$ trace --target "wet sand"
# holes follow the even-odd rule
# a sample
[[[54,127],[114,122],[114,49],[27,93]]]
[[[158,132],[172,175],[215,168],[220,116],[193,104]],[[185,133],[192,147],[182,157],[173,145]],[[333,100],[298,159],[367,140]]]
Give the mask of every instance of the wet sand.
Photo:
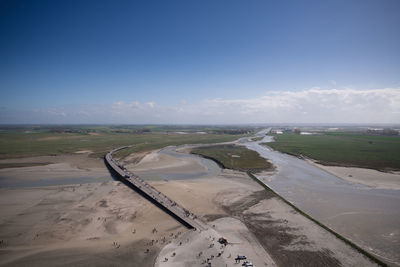
[[[162,249],[158,261],[159,266],[197,266],[213,255],[213,266],[232,266],[234,262],[231,257],[241,253],[247,255],[256,266],[276,266],[308,266],[313,265],[336,266],[340,264],[347,266],[374,266],[370,261],[318,226],[306,219],[280,200],[263,189],[246,175],[241,173],[225,170],[220,177],[165,182],[161,181],[152,183],[155,187],[165,194],[172,195],[177,202],[181,203],[211,225],[215,225],[215,232],[206,234],[216,238],[212,241],[199,234],[191,233],[188,242],[185,236],[179,239],[172,244]],[[221,248],[215,241],[222,236],[232,243],[225,248]],[[236,231],[240,232],[240,236],[233,236]],[[214,248],[208,248],[214,242]],[[223,256],[216,256],[223,251]],[[177,257],[170,257],[175,252]],[[184,246],[178,246],[180,241]],[[164,262],[166,256],[169,262]],[[203,253],[197,258],[198,253]]]
[[[0,160],[0,163],[42,163],[47,165],[16,168],[8,168],[0,169],[0,187],[10,187],[39,186],[71,184],[109,181],[111,177],[102,159],[88,157],[88,153],[79,153],[71,155],[33,157],[17,159],[12,159]]]
[[[234,258],[239,254],[245,255],[252,261],[255,266],[276,266],[274,262],[261,245],[241,221],[228,217],[213,221],[214,227],[200,233],[189,231],[185,233],[172,243],[163,248],[157,258],[155,266],[200,266],[208,262],[212,262],[212,266],[233,266]],[[231,242],[225,246],[217,241],[222,236]]]
[[[392,189],[382,189],[348,181],[338,177],[304,160],[272,150],[256,142],[243,142],[247,147],[256,151],[273,162],[277,167],[276,173],[271,176],[257,175],[266,184],[295,205],[313,217],[389,264],[400,267],[400,233],[399,229],[400,221],[400,212],[399,208],[400,198],[400,191]],[[267,135],[262,142],[269,142],[271,137]]]
[[[119,182],[113,180],[102,160],[90,158],[86,154],[81,154],[50,157],[42,157],[7,160],[13,162],[51,162],[50,165],[22,168],[0,169],[4,180],[18,182],[13,188],[0,188],[0,266],[19,266],[23,265],[38,266],[108,266],[112,265],[123,266],[152,266],[160,248],[173,238],[166,239],[163,244],[160,239],[186,229],[168,215]],[[56,186],[46,186],[32,187],[31,184],[43,184],[43,180],[50,180]],[[107,180],[104,182],[98,182],[99,178]],[[158,242],[151,245],[152,238]],[[82,177],[87,177],[84,184]],[[153,234],[153,228],[158,230]],[[67,181],[68,185],[63,184]]]
[[[245,174],[229,170],[223,170],[218,176],[198,179],[154,180],[150,182],[156,188],[200,217],[210,225],[208,232],[197,232],[189,231],[169,216],[136,193],[122,184],[111,180],[101,183],[95,182],[82,184],[0,189],[0,241],[0,266],[18,266],[22,265],[39,266],[126,266],[198,266],[205,260],[212,257],[213,266],[235,266],[233,257],[240,253],[246,254],[258,266],[284,266],[293,265],[306,266],[315,265],[336,266],[340,264],[347,266],[374,266],[372,262],[292,209],[280,200],[267,192]],[[83,165],[101,169],[99,162],[94,161],[83,154],[64,157],[68,165],[56,165],[54,170],[66,175],[69,166],[72,170],[90,171],[90,168],[83,169]],[[182,166],[180,158],[175,158],[175,164],[170,157],[160,157],[178,168],[186,168],[186,172],[190,175],[190,168],[200,165],[193,169],[205,167],[195,159],[187,161]],[[219,236],[224,236],[230,242],[225,249],[215,242]],[[18,169],[21,169],[20,180],[28,173],[22,168],[15,168],[12,172],[18,178]],[[156,171],[152,168],[159,166],[160,160],[147,165],[148,171]],[[46,174],[45,169],[35,169],[39,175],[40,171]],[[38,175],[27,179],[42,179]],[[139,163],[143,172],[147,170]],[[59,164],[58,158],[52,164]],[[78,173],[72,172],[71,178]],[[169,260],[164,262],[166,256]]]
[[[128,168],[137,175],[146,180],[171,180],[214,177],[219,175],[221,171],[220,167],[215,162],[187,153],[180,153],[176,150],[182,151],[180,150],[189,151],[187,146],[182,146],[182,148],[168,147],[162,149],[149,152],[138,162],[127,164],[127,168]]]
[[[340,178],[352,183],[362,184],[372,188],[379,189],[385,189],[400,190],[400,173],[395,173],[383,172],[371,169],[348,167],[326,166],[321,164],[313,163],[316,166],[329,172]]]
[[[0,238],[3,242],[0,247],[0,266],[19,266],[23,265],[38,266],[108,266],[113,265],[122,266],[126,265],[135,266],[153,266],[154,260],[163,244],[157,243],[151,246],[151,239],[160,240],[163,236],[168,237],[170,233],[186,230],[169,216],[122,184],[118,182],[111,181],[103,183],[91,183],[80,185],[60,186],[37,188],[1,189],[0,200],[1,209],[0,232]],[[153,228],[157,229],[156,233],[151,232]]]
[[[232,232],[234,228],[241,227],[244,239],[240,243],[242,247],[232,244],[226,248],[221,248],[215,244],[219,249],[214,250],[209,248],[211,240],[195,233],[190,234],[188,242],[183,236],[174,243],[162,249],[157,261],[158,266],[198,266],[208,258],[214,256],[213,262],[220,266],[233,263],[228,257],[234,250],[238,253],[245,251],[252,256],[251,260],[259,266],[272,265],[286,266],[291,265],[308,266],[313,265],[336,266],[341,264],[345,266],[352,265],[370,266],[374,264],[360,254],[295,211],[275,196],[270,194],[243,173],[225,169],[218,177],[195,179],[183,179],[171,181],[152,181],[152,185],[165,194],[171,197],[211,225],[215,225],[213,237],[222,236],[227,237],[223,234]],[[154,168],[163,160],[173,160],[172,158],[156,157],[155,155],[151,158],[158,158],[154,162]],[[151,161],[145,161],[150,171],[154,171]],[[187,167],[196,162],[182,164]],[[255,252],[261,247],[263,248],[263,252]],[[217,257],[218,253],[223,253],[223,256]],[[185,245],[179,246],[179,242]],[[231,250],[229,254],[224,253]]]

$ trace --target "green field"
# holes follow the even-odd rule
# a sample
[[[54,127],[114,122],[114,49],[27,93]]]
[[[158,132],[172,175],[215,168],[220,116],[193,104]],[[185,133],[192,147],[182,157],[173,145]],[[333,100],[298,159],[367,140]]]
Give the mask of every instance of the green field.
[[[313,159],[324,165],[349,166],[368,168],[386,171],[389,170],[400,170],[400,137],[394,136],[384,136],[350,133],[330,132],[313,135],[302,135],[287,133],[279,135],[275,135],[276,142],[266,143],[265,144],[276,150],[296,156],[305,156]]]
[[[14,129],[7,128],[0,131],[0,159],[48,155],[56,155],[73,153],[82,150],[93,150],[92,157],[103,157],[105,153],[113,148],[126,145],[133,145],[133,147],[120,152],[124,155],[128,153],[161,148],[165,146],[198,143],[200,144],[232,141],[244,136],[243,134],[181,134],[161,132],[149,132],[143,131],[139,128],[99,126],[83,127],[68,127],[34,128],[30,127],[24,128],[19,127]],[[115,129],[118,129],[116,133]]]
[[[268,170],[272,168],[272,164],[260,156],[257,152],[250,150],[245,147],[241,146],[229,145],[215,145],[217,146],[212,146],[196,148],[191,151],[191,153],[203,156],[212,159],[221,165],[225,168],[233,169],[243,171],[259,172],[264,170]]]

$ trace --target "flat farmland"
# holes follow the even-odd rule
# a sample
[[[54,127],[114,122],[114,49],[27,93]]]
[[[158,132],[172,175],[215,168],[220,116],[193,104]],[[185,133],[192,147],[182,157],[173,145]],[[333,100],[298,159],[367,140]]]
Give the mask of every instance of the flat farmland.
[[[357,167],[375,169],[384,171],[395,170],[400,170],[400,137],[396,136],[384,136],[344,133],[323,133],[312,135],[302,135],[286,133],[279,135],[275,135],[275,142],[265,143],[264,144],[276,150],[296,156],[305,156],[313,159],[324,165],[345,166]]]
[[[132,133],[114,133],[110,132],[94,133],[60,133],[38,132],[33,133],[21,132],[2,132],[0,135],[0,159],[39,156],[58,155],[75,153],[80,151],[85,152],[89,152],[91,157],[102,157],[111,149],[119,146],[132,145],[132,148],[126,150],[124,153],[129,153],[142,151],[156,149],[171,145],[178,145],[196,143],[202,144],[232,141],[244,136],[245,135],[219,134],[187,134],[165,133],[144,133],[140,134]]]

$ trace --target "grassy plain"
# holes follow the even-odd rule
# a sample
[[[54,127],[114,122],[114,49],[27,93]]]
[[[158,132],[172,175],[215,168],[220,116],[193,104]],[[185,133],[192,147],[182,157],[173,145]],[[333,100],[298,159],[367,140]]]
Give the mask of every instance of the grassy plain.
[[[214,160],[226,168],[238,170],[243,171],[248,171],[257,172],[265,170],[268,170],[272,168],[272,164],[260,156],[257,152],[250,150],[245,147],[241,146],[229,145],[217,145],[215,146],[200,147],[192,150],[191,153],[203,156]]]
[[[97,126],[95,127],[83,127],[73,132],[67,132],[66,128],[47,130],[42,128],[33,130],[29,129],[21,130],[20,128],[16,129],[3,129],[0,133],[0,159],[50,155],[57,155],[74,153],[78,151],[91,151],[91,157],[103,157],[107,151],[119,146],[130,145],[134,146],[120,153],[128,153],[156,149],[171,145],[176,145],[196,143],[202,144],[232,141],[244,136],[243,134],[183,134],[159,132],[123,132],[128,129],[119,129],[118,132],[112,131],[106,126]]]
[[[289,154],[297,156],[302,155],[313,159],[324,165],[347,166],[367,168],[381,170],[400,170],[400,137],[396,136],[381,136],[362,134],[354,134],[335,132],[328,132],[315,135],[302,135],[287,133],[279,135],[275,135],[275,142],[265,144],[276,150]]]

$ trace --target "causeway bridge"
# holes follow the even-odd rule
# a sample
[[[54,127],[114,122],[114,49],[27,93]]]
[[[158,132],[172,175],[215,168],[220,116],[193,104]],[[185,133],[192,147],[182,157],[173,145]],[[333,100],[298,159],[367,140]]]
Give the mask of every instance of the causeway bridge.
[[[206,224],[199,219],[192,213],[168,197],[134,174],[128,171],[125,167],[112,157],[114,152],[130,147],[128,146],[124,146],[112,150],[106,154],[105,159],[106,164],[110,170],[116,175],[121,182],[133,189],[147,199],[177,220],[189,229],[193,229],[201,231],[207,229]]]

